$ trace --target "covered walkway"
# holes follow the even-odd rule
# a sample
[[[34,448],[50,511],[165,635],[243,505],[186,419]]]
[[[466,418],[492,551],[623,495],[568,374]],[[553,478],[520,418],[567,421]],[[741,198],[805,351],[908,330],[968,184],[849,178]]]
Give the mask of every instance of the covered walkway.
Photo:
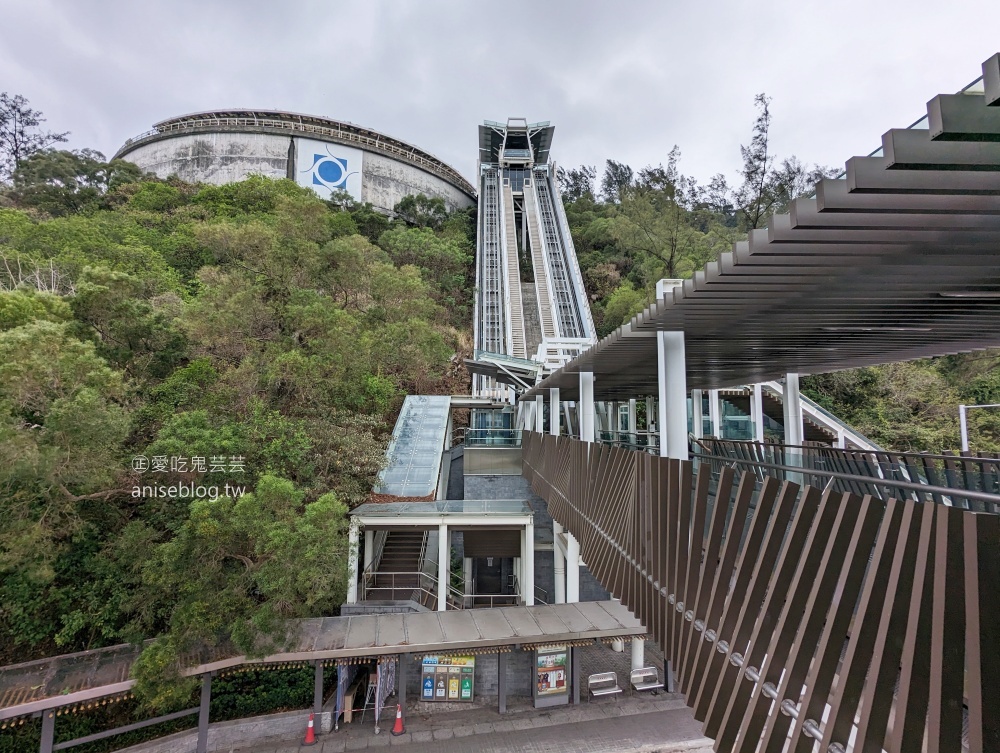
[[[199,753],[204,753],[208,732],[208,716],[212,674],[244,665],[286,665],[291,662],[313,663],[316,670],[315,712],[321,710],[324,662],[342,662],[390,656],[408,657],[429,654],[468,654],[496,652],[501,665],[509,649],[557,644],[574,645],[606,639],[646,635],[645,627],[617,601],[609,601],[463,611],[365,615],[298,620],[290,623],[283,650],[253,659],[230,648],[211,648],[191,656],[182,674],[202,678],[201,707],[183,713],[199,713]],[[40,753],[52,752],[56,711],[61,708],[129,692],[134,684],[128,674],[142,647],[118,646],[0,668],[0,721],[42,713],[42,739]],[[399,693],[405,704],[405,674],[407,662],[400,662]],[[499,707],[504,708],[504,690],[501,682]]]

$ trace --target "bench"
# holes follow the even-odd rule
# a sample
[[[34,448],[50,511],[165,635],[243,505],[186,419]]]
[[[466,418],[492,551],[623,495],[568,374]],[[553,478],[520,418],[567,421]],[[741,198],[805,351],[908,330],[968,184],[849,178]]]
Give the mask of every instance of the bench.
[[[342,710],[344,723],[348,724],[352,723],[355,697],[362,686],[364,678],[360,675],[345,692],[344,705],[344,709]]]
[[[653,667],[644,667],[644,668],[632,670],[630,674],[630,681],[632,688],[636,691],[654,690],[663,688],[664,684],[659,681],[657,668]]]
[[[618,683],[616,672],[605,672],[590,675],[588,679],[588,690],[591,697],[617,694],[623,692]]]

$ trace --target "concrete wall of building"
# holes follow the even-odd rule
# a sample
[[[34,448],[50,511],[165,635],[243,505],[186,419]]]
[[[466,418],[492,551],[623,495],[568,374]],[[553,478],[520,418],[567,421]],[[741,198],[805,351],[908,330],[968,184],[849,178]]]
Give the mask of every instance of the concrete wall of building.
[[[125,159],[162,178],[175,174],[186,181],[221,185],[242,180],[251,174],[260,174],[270,178],[288,178],[288,159],[291,142],[291,137],[258,133],[206,132],[195,134],[186,134],[141,145],[126,155]]]
[[[429,197],[440,197],[450,209],[456,209],[474,206],[474,201],[461,191],[442,179],[413,165],[378,154],[366,151],[364,155],[362,191],[362,201],[370,203],[377,207],[391,210],[407,195],[423,194]]]
[[[554,575],[552,519],[548,512],[546,502],[533,493],[527,480],[521,476],[492,475],[464,476],[464,499],[476,500],[483,499],[522,499],[527,501],[534,514],[535,536],[535,586],[546,592],[546,601],[554,602]],[[580,568],[580,601],[601,601],[611,599],[610,594],[590,572],[585,566]]]
[[[259,174],[271,178],[289,178],[289,155],[293,137],[273,134],[226,131],[179,135],[141,145],[124,155],[125,159],[162,178],[175,174],[183,180],[219,185],[242,180],[252,174]],[[405,196],[420,194],[441,198],[451,210],[473,206],[473,200],[448,182],[413,165],[376,153],[364,151],[362,174],[361,200],[389,213]]]

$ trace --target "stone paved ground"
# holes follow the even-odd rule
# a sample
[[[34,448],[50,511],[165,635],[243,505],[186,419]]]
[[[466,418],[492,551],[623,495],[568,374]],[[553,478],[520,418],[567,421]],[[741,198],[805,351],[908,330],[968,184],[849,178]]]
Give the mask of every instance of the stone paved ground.
[[[318,746],[306,748],[294,743],[271,743],[240,749],[239,753],[332,753],[402,745],[410,753],[457,753],[463,751],[482,753],[521,751],[533,753],[582,752],[628,753],[642,751],[666,753],[674,751],[711,752],[711,741],[702,736],[701,727],[679,695],[661,693],[598,699],[590,703],[537,710],[527,701],[519,701],[508,707],[508,713],[501,718],[494,707],[479,706],[449,713],[422,713],[414,708],[407,716],[405,734],[394,738],[390,733],[391,724],[376,736],[372,723],[343,725],[340,731],[318,737]]]
[[[623,652],[614,652],[610,646],[598,645],[582,648],[582,678],[593,672],[616,671],[624,691],[620,696],[600,698],[588,703],[585,680],[581,685],[581,704],[535,710],[530,698],[509,698],[506,715],[499,716],[494,701],[479,701],[473,706],[430,707],[415,701],[408,704],[404,734],[395,738],[390,733],[394,717],[383,719],[381,733],[376,735],[370,712],[363,723],[357,714],[354,723],[341,726],[339,731],[319,736],[317,746],[300,748],[296,741],[267,743],[239,749],[233,753],[336,753],[402,745],[408,753],[437,753],[521,751],[541,753],[602,751],[609,753],[693,751],[709,753],[712,747],[680,695],[662,693],[631,693],[627,685],[631,656],[628,641]],[[662,669],[662,654],[651,640],[646,645],[645,664]]]

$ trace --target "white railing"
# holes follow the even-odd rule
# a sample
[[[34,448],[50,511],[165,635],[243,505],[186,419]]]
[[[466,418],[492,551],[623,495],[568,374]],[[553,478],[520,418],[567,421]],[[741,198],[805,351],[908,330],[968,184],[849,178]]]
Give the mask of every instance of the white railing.
[[[578,356],[590,347],[593,343],[587,338],[543,338],[532,360],[540,362],[548,371],[553,371],[561,367]]]

